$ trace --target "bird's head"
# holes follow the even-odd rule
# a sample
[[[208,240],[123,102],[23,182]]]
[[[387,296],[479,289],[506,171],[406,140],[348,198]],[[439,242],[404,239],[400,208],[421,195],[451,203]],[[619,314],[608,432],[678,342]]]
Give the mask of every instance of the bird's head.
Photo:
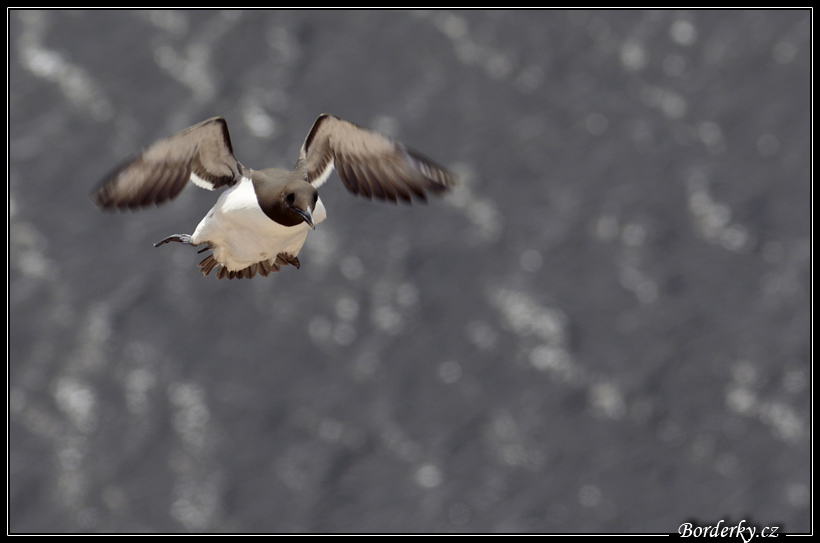
[[[282,191],[280,196],[284,214],[288,220],[282,223],[288,226],[295,226],[304,221],[311,229],[315,229],[315,225],[313,217],[313,211],[318,200],[318,193],[316,188],[309,183],[300,180],[288,183],[282,187]]]

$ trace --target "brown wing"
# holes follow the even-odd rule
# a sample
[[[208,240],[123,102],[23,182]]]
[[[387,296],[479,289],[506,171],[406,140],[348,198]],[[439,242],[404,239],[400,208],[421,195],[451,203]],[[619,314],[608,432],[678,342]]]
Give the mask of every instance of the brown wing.
[[[452,174],[425,156],[383,135],[330,115],[323,114],[316,120],[301,149],[300,160],[305,160],[308,181],[318,188],[325,181],[335,167],[345,187],[351,192],[362,196],[395,202],[399,200],[409,202],[413,199],[426,201],[426,193],[441,194],[456,183],[456,178]]]
[[[92,196],[96,204],[103,208],[132,208],[162,203],[177,196],[190,180],[199,186],[211,190],[236,183],[241,177],[242,166],[234,156],[226,122],[223,118],[216,117],[202,122],[175,135],[155,142],[140,154],[121,165],[104,178]]]

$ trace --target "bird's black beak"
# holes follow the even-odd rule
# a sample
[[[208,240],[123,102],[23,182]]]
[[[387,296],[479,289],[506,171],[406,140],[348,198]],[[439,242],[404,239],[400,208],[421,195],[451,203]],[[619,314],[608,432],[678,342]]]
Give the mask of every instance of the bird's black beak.
[[[311,229],[315,230],[315,226],[311,211],[309,208],[305,210],[298,209],[297,207],[293,209],[302,217],[303,221],[307,223]]]

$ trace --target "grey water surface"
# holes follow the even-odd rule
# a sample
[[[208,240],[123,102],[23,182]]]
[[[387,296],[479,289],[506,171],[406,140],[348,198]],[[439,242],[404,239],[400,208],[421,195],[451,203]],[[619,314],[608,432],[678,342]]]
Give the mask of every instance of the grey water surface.
[[[9,24],[8,314],[9,320],[8,531],[13,532],[676,532],[684,522],[810,530],[811,264],[811,13],[807,11],[10,11]],[[87,196],[105,174],[146,144],[217,114],[227,119],[237,158],[250,168],[291,167],[314,119],[323,111],[383,131],[453,169],[463,181],[456,191],[425,206],[390,205],[352,197],[334,175],[321,190],[329,218],[308,236],[299,269],[237,282],[200,276],[194,248],[151,245],[171,233],[191,233],[218,195],[190,187],[173,203],[137,212],[101,213]]]

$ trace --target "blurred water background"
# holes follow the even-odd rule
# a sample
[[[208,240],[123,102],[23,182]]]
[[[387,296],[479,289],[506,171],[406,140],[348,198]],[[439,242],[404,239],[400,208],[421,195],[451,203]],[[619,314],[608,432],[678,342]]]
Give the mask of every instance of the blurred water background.
[[[746,521],[791,532],[810,530],[811,13],[807,11],[11,11],[9,16],[9,532],[676,532],[682,522]],[[463,180],[457,191],[426,206],[392,206],[349,196],[335,176],[321,189],[329,219],[308,236],[300,268],[249,281],[221,281],[198,274],[194,249],[151,244],[172,233],[191,233],[216,195],[190,188],[171,204],[134,213],[100,213],[87,196],[102,176],[144,145],[214,115],[226,117],[238,159],[251,168],[291,167],[310,125],[322,111],[383,131],[451,167]]]

